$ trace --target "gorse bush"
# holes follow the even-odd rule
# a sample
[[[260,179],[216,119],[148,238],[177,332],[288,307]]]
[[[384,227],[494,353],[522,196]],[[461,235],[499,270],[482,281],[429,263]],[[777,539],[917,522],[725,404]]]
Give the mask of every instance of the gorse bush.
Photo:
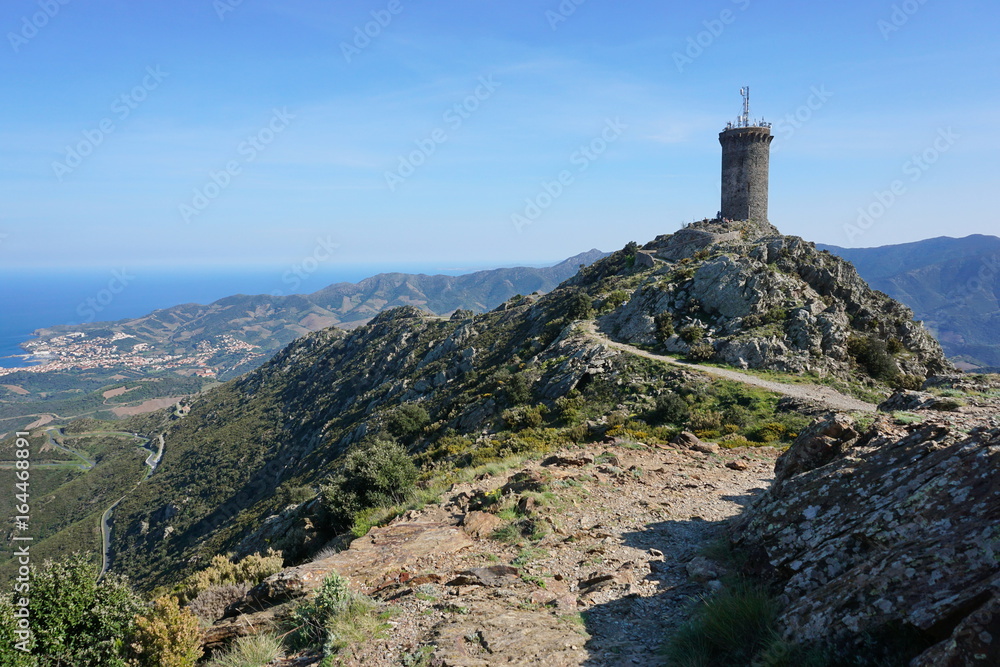
[[[404,448],[394,441],[381,437],[373,437],[364,439],[349,451],[340,468],[321,489],[325,511],[334,530],[343,531],[351,528],[357,515],[364,510],[400,504],[409,498],[413,491],[418,474],[416,467]]]
[[[174,596],[164,596],[154,601],[150,610],[135,619],[136,626],[131,645],[133,659],[128,663],[133,667],[193,667],[202,654],[200,645],[201,635],[198,619],[191,610],[180,608]]]
[[[213,587],[246,584],[253,586],[281,570],[283,566],[282,554],[269,549],[265,554],[251,554],[236,563],[226,556],[218,555],[214,556],[208,567],[190,576],[182,582],[174,592],[180,603],[185,604],[195,599],[202,593]]]

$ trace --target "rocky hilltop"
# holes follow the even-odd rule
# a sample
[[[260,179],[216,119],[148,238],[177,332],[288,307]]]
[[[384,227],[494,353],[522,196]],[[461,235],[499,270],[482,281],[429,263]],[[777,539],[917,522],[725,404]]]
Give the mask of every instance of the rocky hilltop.
[[[631,294],[626,304],[600,319],[601,326],[619,340],[644,345],[660,344],[669,352],[689,354],[743,368],[754,368],[848,378],[859,359],[877,379],[893,384],[907,384],[915,389],[925,375],[944,372],[950,368],[937,341],[917,322],[909,309],[880,292],[872,290],[849,263],[797,237],[784,237],[770,224],[699,222],[649,243],[639,249],[639,261],[654,269],[653,275]],[[587,280],[587,276],[600,270],[597,266],[590,272],[582,272],[576,280]],[[887,349],[896,357],[889,363],[884,359]]]

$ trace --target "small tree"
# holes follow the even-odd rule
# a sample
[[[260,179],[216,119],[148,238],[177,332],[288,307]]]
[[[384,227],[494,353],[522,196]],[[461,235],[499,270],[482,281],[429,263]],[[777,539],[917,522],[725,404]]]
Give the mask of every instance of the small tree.
[[[426,410],[421,406],[415,403],[405,403],[391,412],[387,421],[387,428],[392,435],[400,439],[408,440],[419,434],[422,429],[430,422],[430,418]]]
[[[352,526],[357,513],[366,509],[403,502],[411,493],[418,474],[416,467],[404,448],[393,440],[379,437],[364,439],[347,454],[341,467],[321,489],[325,507],[335,530],[344,530]]]
[[[591,297],[582,291],[577,291],[567,299],[567,304],[566,317],[570,320],[579,320],[590,319],[593,315],[593,306]]]

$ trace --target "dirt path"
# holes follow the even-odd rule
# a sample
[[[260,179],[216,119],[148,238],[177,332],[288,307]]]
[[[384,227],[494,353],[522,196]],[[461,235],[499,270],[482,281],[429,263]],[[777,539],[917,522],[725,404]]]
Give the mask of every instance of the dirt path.
[[[806,384],[790,384],[771,381],[738,371],[691,363],[684,362],[674,357],[652,353],[630,345],[610,340],[607,336],[597,331],[592,321],[583,324],[585,332],[609,347],[650,359],[667,363],[683,368],[761,388],[795,398],[820,403],[836,410],[850,412],[876,412],[876,405],[848,396],[832,388],[820,385]]]
[[[342,664],[372,667],[417,663],[421,654],[458,666],[522,665],[575,666],[660,665],[664,657],[656,651],[689,615],[692,601],[716,587],[720,573],[698,566],[699,552],[721,536],[725,523],[770,484],[777,449],[765,448],[723,450],[719,455],[630,443],[609,446],[598,444],[563,450],[555,460],[527,462],[515,469],[454,487],[439,503],[407,514],[346,551],[311,563],[310,581],[319,581],[327,571],[339,571],[394,610],[386,634],[366,642]],[[493,531],[516,508],[523,534],[507,532],[500,540]],[[458,547],[430,549],[419,536],[421,529],[438,540],[450,530]],[[502,501],[482,506],[483,515],[472,510],[504,485]],[[314,664],[288,661],[281,665]]]

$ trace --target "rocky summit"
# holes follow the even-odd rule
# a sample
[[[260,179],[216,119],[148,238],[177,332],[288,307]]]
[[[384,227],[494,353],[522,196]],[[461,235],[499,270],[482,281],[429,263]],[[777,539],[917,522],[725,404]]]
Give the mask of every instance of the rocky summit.
[[[708,220],[692,224],[671,235],[662,236],[638,249],[638,261],[654,270],[622,307],[600,319],[601,326],[619,340],[644,345],[660,344],[669,352],[698,355],[734,366],[841,377],[848,377],[859,354],[871,365],[871,350],[888,344],[899,353],[891,366],[875,370],[883,381],[916,383],[926,375],[944,372],[950,368],[937,341],[916,321],[908,307],[869,287],[851,264],[797,237],[782,236],[773,225],[748,222],[728,223]]]

